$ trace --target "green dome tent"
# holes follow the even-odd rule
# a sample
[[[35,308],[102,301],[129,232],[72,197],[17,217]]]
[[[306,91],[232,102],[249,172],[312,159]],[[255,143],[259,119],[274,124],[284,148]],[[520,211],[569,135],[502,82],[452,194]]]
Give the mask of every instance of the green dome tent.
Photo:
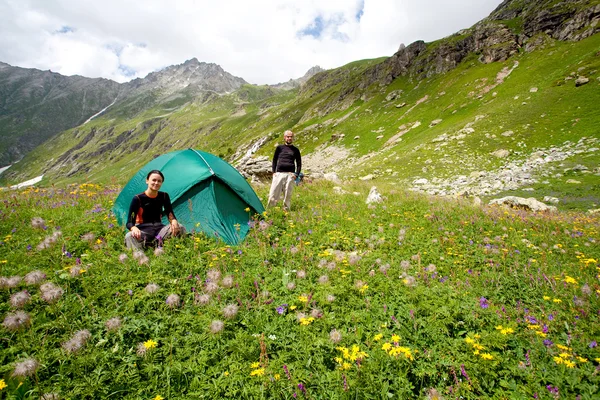
[[[220,158],[208,153],[192,149],[187,149],[168,153],[158,157],[147,164],[129,181],[116,199],[113,210],[120,225],[125,225],[130,204],[133,196],[147,190],[146,177],[149,171],[156,169],[161,170],[165,177],[161,191],[167,192],[170,196],[177,219],[189,231],[203,231],[209,236],[221,238],[226,244],[236,244],[244,239],[249,229],[248,223],[252,215],[264,212],[264,208],[253,189],[236,169]],[[162,223],[168,223],[165,216]]]

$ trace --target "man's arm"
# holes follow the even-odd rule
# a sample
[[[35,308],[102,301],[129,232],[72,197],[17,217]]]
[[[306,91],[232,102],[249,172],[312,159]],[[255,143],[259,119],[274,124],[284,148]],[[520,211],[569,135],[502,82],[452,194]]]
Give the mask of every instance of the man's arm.
[[[281,147],[279,146],[277,146],[277,148],[275,150],[272,162],[272,172],[274,173],[276,172],[277,162],[281,151]]]
[[[301,154],[299,150],[299,149],[296,148],[296,172],[296,176],[300,176],[299,175],[301,171],[302,163],[301,158]]]

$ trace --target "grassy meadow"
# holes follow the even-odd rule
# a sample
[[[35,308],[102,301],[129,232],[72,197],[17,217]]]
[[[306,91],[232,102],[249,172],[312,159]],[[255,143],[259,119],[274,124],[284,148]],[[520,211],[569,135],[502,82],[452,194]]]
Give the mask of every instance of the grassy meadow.
[[[316,181],[297,186],[290,214],[276,207],[251,221],[253,227],[244,243],[230,247],[200,233],[166,241],[163,247],[135,256],[124,249],[123,228],[118,227],[110,210],[120,188],[91,184],[0,191],[0,399],[187,399],[191,398],[292,399],[481,399],[597,399],[600,391],[600,280],[599,217],[580,213],[535,214],[501,208],[476,207],[465,201],[433,199],[402,191],[387,183],[378,184],[385,201],[375,205],[364,204],[370,187],[363,183],[351,183],[339,194],[331,183]],[[256,188],[264,203],[268,187]]]

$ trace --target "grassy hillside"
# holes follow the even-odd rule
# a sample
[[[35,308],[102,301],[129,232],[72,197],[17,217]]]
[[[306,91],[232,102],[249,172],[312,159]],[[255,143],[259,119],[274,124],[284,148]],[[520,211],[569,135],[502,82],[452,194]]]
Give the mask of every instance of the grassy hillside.
[[[462,202],[439,201],[397,190],[393,185],[379,187],[386,202],[369,206],[364,203],[370,185],[356,182],[345,189],[355,194],[337,194],[328,182],[297,186],[290,214],[274,207],[258,220],[244,243],[232,248],[201,234],[167,241],[162,249],[137,259],[124,252],[123,233],[109,210],[117,193],[114,188],[88,184],[0,192],[0,222],[5,228],[0,239],[0,398],[155,399],[214,398],[395,398],[401,399],[464,398],[596,398],[598,391],[600,286],[597,277],[600,266],[599,219],[575,213],[537,215],[494,208],[477,208]],[[257,194],[265,199],[267,187],[260,187]]]
[[[143,111],[133,118],[124,118],[121,110],[117,109],[49,141],[3,175],[4,183],[22,181],[44,173],[47,182],[69,182],[85,180],[92,182],[124,182],[146,162],[164,152],[190,147],[200,148],[234,162],[233,155],[239,154],[260,138],[269,138],[257,154],[270,156],[284,129],[293,129],[297,134],[296,142],[307,159],[306,172],[335,172],[351,179],[368,175],[409,187],[415,179],[424,178],[442,187],[458,177],[487,172],[491,174],[507,169],[510,163],[525,163],[535,152],[569,148],[569,144],[583,140],[586,150],[543,165],[531,172],[537,183],[481,196],[488,197],[509,194],[529,195],[521,190],[533,191],[536,198],[560,195],[562,208],[584,209],[597,207],[600,201],[597,182],[599,160],[597,122],[599,118],[600,86],[600,34],[577,42],[556,41],[542,34],[530,40],[537,45],[532,51],[522,51],[504,62],[482,64],[474,53],[451,71],[429,77],[408,74],[394,79],[389,85],[365,80],[385,59],[358,61],[337,69],[319,73],[299,90],[285,91],[248,85],[233,93],[224,95],[209,93],[192,101],[166,103]],[[590,82],[577,88],[575,81],[582,75]],[[509,156],[497,157],[491,154],[504,149]],[[339,157],[327,157],[332,153],[340,153]],[[581,182],[574,186],[569,179]]]

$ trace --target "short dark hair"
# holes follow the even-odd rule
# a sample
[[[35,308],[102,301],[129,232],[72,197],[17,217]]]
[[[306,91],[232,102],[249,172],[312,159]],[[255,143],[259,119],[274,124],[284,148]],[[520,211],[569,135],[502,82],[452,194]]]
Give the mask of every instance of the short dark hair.
[[[163,173],[159,170],[158,170],[154,169],[156,170],[152,170],[147,174],[147,178],[145,179],[149,179],[149,178],[152,174],[156,174],[160,175],[163,181],[163,183],[165,179]]]

